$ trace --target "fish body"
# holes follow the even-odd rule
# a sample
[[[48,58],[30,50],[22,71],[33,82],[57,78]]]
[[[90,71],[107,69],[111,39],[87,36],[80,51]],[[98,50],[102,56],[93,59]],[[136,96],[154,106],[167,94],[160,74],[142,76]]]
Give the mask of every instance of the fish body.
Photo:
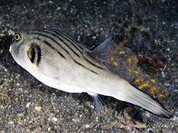
[[[66,92],[73,93],[80,93],[84,92],[96,98],[98,94],[114,97],[119,100],[128,102],[135,105],[139,106],[157,115],[168,117],[172,116],[166,109],[152,98],[139,90],[132,85],[126,80],[118,75],[112,72],[101,62],[99,62],[90,56],[93,52],[88,50],[83,47],[73,39],[67,35],[59,31],[55,30],[45,30],[41,31],[31,31],[30,33],[26,33],[22,32],[14,35],[15,41],[10,47],[10,52],[15,61],[40,81],[45,84],[49,86]],[[98,47],[103,48],[111,43],[111,37]]]

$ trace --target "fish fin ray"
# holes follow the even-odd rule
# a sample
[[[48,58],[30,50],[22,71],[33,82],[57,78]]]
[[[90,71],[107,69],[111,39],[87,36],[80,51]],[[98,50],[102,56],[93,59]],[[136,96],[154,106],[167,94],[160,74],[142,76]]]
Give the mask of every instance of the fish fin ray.
[[[96,107],[96,111],[97,115],[100,115],[100,113],[102,109],[102,100],[100,96],[98,94],[94,93],[88,93],[93,99],[95,103]]]

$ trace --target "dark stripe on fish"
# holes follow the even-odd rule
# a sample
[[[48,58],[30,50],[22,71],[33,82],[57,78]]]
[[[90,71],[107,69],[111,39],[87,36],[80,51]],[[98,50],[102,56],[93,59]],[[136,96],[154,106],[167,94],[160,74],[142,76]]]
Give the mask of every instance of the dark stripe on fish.
[[[73,58],[72,58],[75,63],[84,68],[96,74],[98,74],[98,73],[90,69],[78,62]]]
[[[81,49],[79,49],[76,45],[77,42],[75,41],[70,37],[68,35],[57,30],[52,30],[57,34],[59,34],[57,35],[62,37],[72,44],[73,44],[73,45],[75,48],[77,50],[82,54],[86,61],[93,65],[94,66],[98,68],[103,69],[103,68],[93,63],[88,59],[84,56],[86,55],[83,55],[83,51],[82,53]]]
[[[75,45],[78,43],[76,41],[66,34],[62,32],[57,30],[53,30],[53,32],[54,32],[60,36],[64,39],[71,43],[74,47],[74,48],[80,52],[80,54],[82,54],[83,56],[82,48],[79,47],[79,45]]]
[[[51,40],[61,47],[72,59],[72,61],[73,59],[75,63],[76,61],[76,59],[74,59],[74,56],[71,56],[69,52],[69,51],[68,51],[63,47],[65,46],[63,46],[55,39],[54,39],[55,38],[59,39],[62,43],[63,41],[63,45],[64,43],[68,49],[69,48],[71,52],[72,51],[74,54],[75,56],[76,54],[79,58],[79,56],[76,52],[75,53],[76,49],[80,54],[82,54],[82,56],[86,62],[87,62],[91,65],[95,67],[100,69],[104,69],[101,65],[100,67],[98,63],[98,65],[92,62],[92,60],[88,59],[83,53],[84,52],[78,51],[79,48],[75,47],[76,43],[75,45],[74,42],[72,44],[71,41],[70,41],[67,46],[67,43],[62,39],[66,39],[65,38],[61,39],[60,37],[62,37],[62,36],[58,34],[53,31],[42,30],[44,31],[41,31],[37,32],[39,31],[33,32],[31,32],[31,34],[40,35],[47,38]],[[79,63],[79,62],[77,63],[83,66],[88,69],[88,68],[83,65],[82,64],[84,63]],[[69,45],[74,47],[72,48],[75,48],[75,51],[70,47],[68,47],[70,46]],[[50,47],[51,47],[57,51],[51,44]],[[45,35],[48,34],[52,36]],[[58,54],[62,55],[61,53]],[[66,38],[68,38],[67,35]],[[89,70],[92,71],[94,70]],[[53,37],[55,37],[53,38],[52,37]]]
[[[56,51],[62,58],[66,59],[62,53],[61,53],[57,50],[48,42],[44,40],[43,43],[44,43]]]
[[[104,68],[97,65],[93,63],[88,59],[84,56],[85,60],[91,64],[92,65],[100,69],[104,69]]]
[[[33,32],[30,34],[39,35],[45,37],[51,40],[57,44],[59,46],[60,46],[61,49],[65,51],[69,56],[71,54],[63,47],[53,38],[49,36],[38,32],[36,33],[37,32]],[[56,50],[52,45],[51,46]]]
[[[98,74],[96,72],[86,67],[80,63],[76,61],[73,57],[71,57],[75,63],[79,65],[80,66],[81,66],[90,71],[96,74]],[[58,54],[62,56],[64,59],[65,57],[58,51],[48,42],[44,40],[43,43],[44,43],[53,49],[58,52]]]
[[[70,46],[73,46],[67,43],[61,38],[59,37],[62,37],[54,32],[46,30],[43,31],[40,31],[48,34],[49,34],[57,38],[58,39],[70,49],[70,51],[72,51],[76,56],[80,57],[80,55],[75,51],[77,50],[75,50]]]

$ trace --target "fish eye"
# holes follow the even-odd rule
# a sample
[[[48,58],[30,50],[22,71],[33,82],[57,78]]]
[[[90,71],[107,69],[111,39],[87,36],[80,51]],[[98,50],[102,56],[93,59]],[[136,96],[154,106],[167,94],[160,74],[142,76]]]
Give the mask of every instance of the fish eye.
[[[17,32],[14,36],[14,38],[16,41],[20,41],[21,39],[21,35],[18,33]]]

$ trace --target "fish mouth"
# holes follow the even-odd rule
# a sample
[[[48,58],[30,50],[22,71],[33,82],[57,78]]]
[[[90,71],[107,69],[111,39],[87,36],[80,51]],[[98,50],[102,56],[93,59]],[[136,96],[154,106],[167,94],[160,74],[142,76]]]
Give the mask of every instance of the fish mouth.
[[[9,52],[12,53],[12,44],[14,43],[11,43],[9,48]]]
[[[11,53],[12,47],[11,49],[11,45],[10,44],[9,52]]]
[[[14,41],[13,40],[11,44],[10,42],[9,52],[12,53],[13,49],[12,51],[13,47],[12,49]]]

